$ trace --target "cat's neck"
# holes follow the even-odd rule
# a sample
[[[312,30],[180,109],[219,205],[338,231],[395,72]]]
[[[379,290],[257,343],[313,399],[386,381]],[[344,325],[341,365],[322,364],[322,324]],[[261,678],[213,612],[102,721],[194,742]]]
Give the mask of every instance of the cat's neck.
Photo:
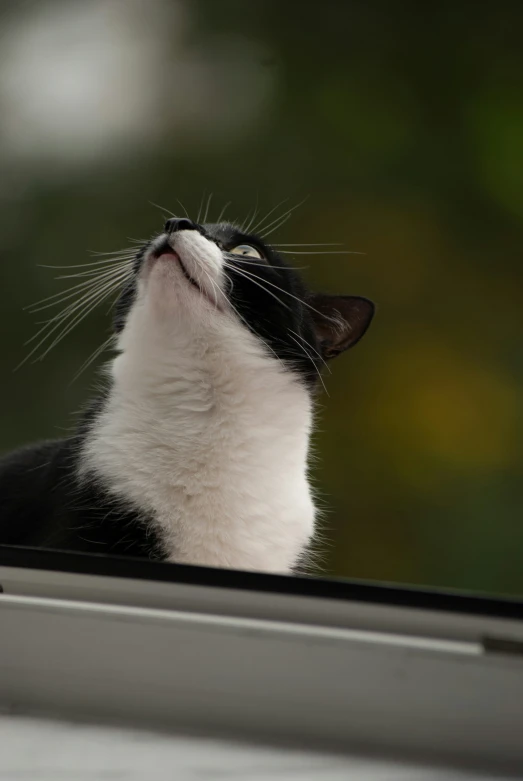
[[[112,387],[104,407],[94,422],[83,446],[82,470],[96,473],[110,489],[159,523],[172,560],[188,563],[287,573],[296,563],[313,533],[314,512],[307,477],[307,456],[312,418],[312,404],[308,393],[291,372],[268,356],[254,340],[246,349],[207,337],[206,343],[157,341],[129,346],[114,362]]]

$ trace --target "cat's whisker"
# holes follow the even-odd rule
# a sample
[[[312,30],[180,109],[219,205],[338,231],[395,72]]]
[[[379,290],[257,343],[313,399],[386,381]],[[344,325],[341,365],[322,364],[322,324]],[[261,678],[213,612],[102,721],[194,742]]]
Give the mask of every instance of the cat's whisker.
[[[68,306],[65,310],[49,320],[44,325],[35,335],[25,343],[30,344],[34,339],[43,334],[40,340],[18,365],[15,369],[15,372],[32,357],[45,343],[48,338],[58,329],[80,308],[80,311],[62,330],[44,352],[35,360],[42,360],[48,352],[100,303],[109,295],[120,286],[120,282],[111,281],[83,295],[80,300]]]
[[[77,326],[82,321],[88,316],[89,316],[96,306],[97,306],[114,291],[120,287],[117,285],[110,288],[91,303],[91,305],[79,313],[56,337],[40,356],[36,360],[42,361],[51,350]]]
[[[329,395],[322,376],[320,371],[316,365],[314,360],[311,355],[304,346],[299,343],[293,336],[289,334],[290,337],[298,346],[309,359],[313,365],[320,381],[327,396]]]
[[[259,231],[261,235],[265,238],[278,229],[289,219],[293,212],[305,203],[308,198],[307,195],[304,199],[294,206],[290,208],[276,219],[268,225],[266,225]]]
[[[233,262],[235,261],[244,265],[260,266],[266,269],[269,268],[267,262],[261,261],[263,262],[253,261],[249,258],[236,255],[231,253],[227,253],[231,258]],[[309,268],[304,266],[300,267],[295,266],[274,264],[270,263],[270,268],[276,268],[286,270],[303,270]]]
[[[24,308],[32,314],[60,305],[73,298],[73,299],[78,300],[78,296],[86,295],[94,290],[101,284],[112,281],[116,277],[111,277],[105,280],[89,280],[89,284],[84,288],[74,290],[74,289],[67,290],[55,295],[52,300],[45,303],[37,304]]]
[[[319,358],[327,369],[329,373],[333,373],[330,367],[325,360],[319,351],[315,348],[302,336],[293,330],[288,328],[288,331],[303,341],[305,345],[311,349]]]
[[[357,251],[339,250],[320,250],[316,251],[288,250],[284,250],[278,249],[278,254],[305,255],[366,255],[366,253]]]
[[[252,228],[252,233],[257,233],[263,230],[263,226],[266,221],[277,209],[288,201],[288,198],[285,198],[277,204]]]
[[[231,204],[233,202],[229,201],[225,205],[222,209],[217,219],[217,223],[219,223],[222,221],[226,211]],[[188,217],[187,213],[186,211],[186,214]]]
[[[270,282],[250,272],[245,271],[245,275],[246,275],[253,281],[257,279],[272,287],[289,296],[303,305],[308,307],[312,311],[327,319],[331,319],[328,316],[316,309],[306,301],[299,298],[293,294]],[[239,271],[237,267],[233,267],[238,271]]]
[[[277,300],[279,304],[286,308],[290,310],[290,307],[286,304],[277,296],[261,284],[255,281],[257,279],[262,279],[259,277],[255,277],[249,272],[240,270],[238,267],[227,264],[226,263],[226,267],[233,269],[237,273],[247,279],[251,281],[265,292],[270,295]],[[262,280],[262,282],[266,282],[266,280]]]
[[[200,272],[203,272],[207,278],[211,287],[212,287],[213,291],[214,303],[217,308],[218,305],[218,300],[216,294],[216,288],[215,283],[210,274],[203,266],[200,266]]]
[[[208,217],[210,205],[213,197],[213,193],[211,192],[208,198],[206,206],[204,215],[202,219],[202,223],[206,223]]]
[[[113,288],[116,289],[122,284],[122,280],[110,280],[112,281],[102,283],[94,289],[91,289],[83,294],[79,299],[76,299],[59,312],[52,317],[43,322],[42,326],[37,333],[32,336],[25,344],[29,344],[37,338],[47,330],[47,334],[43,338],[44,341],[50,333],[55,331],[55,325],[59,326],[63,322],[76,311],[84,306],[88,306],[106,291]]]
[[[180,206],[184,212],[185,216],[189,219],[189,215],[187,210],[183,203],[178,199],[176,199],[177,202]]]
[[[292,215],[291,212],[284,217],[273,227],[262,235],[263,239],[265,240],[273,233],[277,231],[287,222],[288,222]]]
[[[249,232],[249,226],[251,223],[255,215],[255,211],[253,210],[254,211],[249,211],[246,217],[244,222],[241,223],[240,228],[241,232],[244,234],[248,234]]]
[[[281,247],[305,247],[318,246],[316,247],[325,246],[343,246],[343,242],[330,242],[328,243],[275,243],[271,244],[276,248]]]
[[[62,310],[46,321],[43,328],[30,338],[25,344],[28,344],[38,337],[41,332],[45,329],[45,326],[50,326],[53,322],[62,320],[83,304],[88,302],[100,292],[113,285],[116,287],[124,282],[128,278],[124,276],[120,278],[112,278],[108,280],[101,280],[98,284],[94,285],[85,291],[77,298],[69,304]]]
[[[218,307],[218,299],[217,286],[208,273],[206,273],[213,291],[214,304],[217,309]]]
[[[247,223],[244,227],[242,225],[242,231],[247,234],[249,233],[254,222],[258,214],[259,210],[258,199],[257,195],[255,206],[252,213],[252,216],[248,216]]]
[[[160,205],[152,201],[148,201],[150,205],[160,210],[165,215],[167,215],[171,217],[177,217],[174,213]]]
[[[202,213],[205,196],[205,191],[204,189],[201,199],[196,220],[196,224],[201,224],[200,217]]]
[[[290,219],[291,215],[289,214],[284,218],[274,227],[266,233],[262,234],[262,238],[265,240],[273,233],[278,230]]]
[[[279,363],[284,367],[286,366],[283,361],[277,354],[273,348],[260,336],[258,336],[259,339]],[[229,299],[228,306],[231,308],[238,318],[245,326],[249,331],[251,330],[249,324],[246,320],[232,303]],[[233,280],[228,280],[231,282]]]
[[[277,265],[271,264],[271,268],[275,268],[285,270],[287,271],[292,270],[296,271],[301,270],[301,271],[306,270],[310,268],[310,266],[297,266],[293,265],[291,266],[287,266]],[[262,263],[248,262],[242,261],[243,265],[261,267],[267,269],[267,263]]]
[[[112,258],[106,260],[94,261],[84,264],[62,265],[36,264],[39,266],[37,267],[60,270],[64,270],[78,268],[108,267],[117,265],[123,262],[127,262],[136,258],[136,252],[135,254]]]
[[[106,271],[97,275],[94,279],[90,279],[72,286],[63,291],[58,292],[25,307],[23,309],[32,312],[39,311],[44,308],[55,305],[69,298],[82,290],[91,288],[101,281],[111,279],[118,276],[121,272],[132,273],[132,267],[120,267]],[[41,305],[46,304],[46,306]]]
[[[71,274],[59,275],[54,278],[58,280],[61,279],[84,278],[95,278],[99,276],[100,272],[99,270],[90,270],[92,271],[87,271]],[[125,263],[122,263],[121,266],[127,265],[129,261],[125,261]]]
[[[69,384],[69,388],[81,375],[110,345],[115,339],[114,334],[111,334],[107,340],[106,340],[92,352],[88,359],[84,362],[74,376]]]
[[[49,325],[54,324],[43,337],[27,357],[26,360],[34,354],[56,330],[65,323],[65,327],[61,330],[51,343],[37,359],[42,361],[54,346],[55,346],[75,327],[112,293],[120,287],[120,282],[111,281],[97,290],[91,293],[91,295],[75,305],[71,305],[62,315],[49,321]],[[71,315],[75,316],[67,322]]]
[[[74,299],[73,303],[79,299],[77,294],[80,294],[80,297],[86,296],[95,290],[102,284],[108,284],[113,281],[116,281],[116,278],[111,278],[107,280],[94,282],[87,288],[83,291],[76,291],[72,293],[64,293],[63,297],[47,304],[28,310],[33,314],[63,304],[70,299]],[[124,280],[127,277],[123,277]]]
[[[133,247],[127,247],[118,250],[102,252],[98,251],[88,250],[88,253],[92,256],[102,257],[119,256],[125,256],[129,254],[136,254],[136,249]]]

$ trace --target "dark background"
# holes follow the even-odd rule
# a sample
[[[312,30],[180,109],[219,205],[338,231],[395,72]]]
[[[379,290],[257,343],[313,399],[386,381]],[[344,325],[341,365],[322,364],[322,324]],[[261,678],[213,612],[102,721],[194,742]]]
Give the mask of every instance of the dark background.
[[[41,361],[12,371],[32,346],[24,346],[44,314],[56,315],[58,307],[31,316],[23,307],[68,287],[40,264],[64,265],[90,262],[89,250],[114,251],[161,228],[162,214],[149,200],[176,212],[180,198],[194,218],[202,200],[212,193],[211,219],[231,200],[228,216],[241,220],[258,205],[261,216],[285,198],[276,215],[309,196],[273,238],[279,242],[343,242],[352,255],[296,255],[311,285],[330,291],[368,295],[378,303],[377,317],[363,342],[333,365],[326,382],[330,397],[322,396],[314,475],[326,508],[324,567],[328,574],[498,592],[523,593],[522,381],[523,49],[523,6],[521,2],[443,3],[231,1],[69,0],[62,2],[3,2],[0,7],[0,242],[2,302],[0,450],[65,432],[89,394],[102,358],[72,383],[76,371],[109,333],[108,304],[95,311]]]

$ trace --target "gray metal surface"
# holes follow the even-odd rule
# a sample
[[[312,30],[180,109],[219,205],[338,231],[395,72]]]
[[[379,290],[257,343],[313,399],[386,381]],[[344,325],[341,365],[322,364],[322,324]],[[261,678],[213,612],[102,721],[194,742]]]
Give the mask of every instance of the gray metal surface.
[[[0,597],[0,702],[7,711],[50,713],[75,718],[145,725],[151,728],[187,729],[336,750],[421,758],[427,762],[460,763],[488,770],[523,770],[523,661],[518,655],[486,654],[480,642],[409,633],[354,629],[251,618],[28,596],[5,594]]]

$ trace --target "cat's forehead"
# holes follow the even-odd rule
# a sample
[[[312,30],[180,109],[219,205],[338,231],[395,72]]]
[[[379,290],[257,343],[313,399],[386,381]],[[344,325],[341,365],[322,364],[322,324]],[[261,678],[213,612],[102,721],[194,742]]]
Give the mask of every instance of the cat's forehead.
[[[228,246],[244,240],[251,239],[257,243],[262,243],[260,239],[254,235],[250,235],[242,231],[240,226],[233,223],[224,222],[218,223],[207,223],[202,226],[209,237],[218,242],[224,245]]]
[[[221,248],[227,251],[241,244],[248,244],[257,248],[262,254],[266,262],[270,265],[280,270],[282,273],[296,277],[297,274],[291,265],[286,262],[272,245],[268,244],[258,235],[246,232],[240,225],[229,222],[221,222],[201,225],[209,239],[216,241]]]

